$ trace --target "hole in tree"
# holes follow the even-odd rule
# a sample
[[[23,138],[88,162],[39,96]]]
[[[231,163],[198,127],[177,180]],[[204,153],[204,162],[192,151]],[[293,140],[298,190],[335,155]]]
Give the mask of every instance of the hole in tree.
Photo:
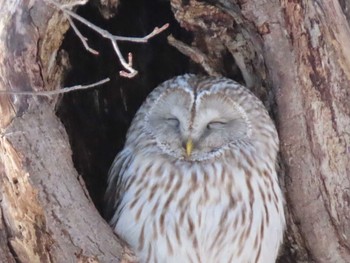
[[[188,59],[167,43],[166,36],[171,34],[185,42],[191,42],[191,36],[178,25],[171,10],[169,1],[124,0],[119,3],[116,15],[107,21],[100,14],[97,8],[89,4],[78,9],[77,13],[91,22],[114,34],[124,36],[143,36],[149,33],[157,26],[161,26],[166,23],[170,23],[169,29],[153,38],[146,44],[123,42],[118,43],[125,58],[128,52],[133,52],[133,66],[140,72],[134,79],[126,79],[119,76],[118,72],[122,69],[110,42],[77,21],[76,24],[82,34],[88,38],[88,44],[100,53],[97,57],[85,50],[81,42],[71,28],[67,33],[62,48],[68,53],[71,67],[66,76],[64,85],[69,86],[92,83],[108,77],[112,80],[105,85],[87,90],[74,92],[64,95],[56,112],[65,126],[69,137],[73,153],[73,160],[78,173],[83,176],[88,190],[97,208],[102,212],[103,206],[103,196],[105,190],[108,170],[115,156],[123,147],[126,132],[135,113],[146,97],[158,84],[174,76],[189,72]]]

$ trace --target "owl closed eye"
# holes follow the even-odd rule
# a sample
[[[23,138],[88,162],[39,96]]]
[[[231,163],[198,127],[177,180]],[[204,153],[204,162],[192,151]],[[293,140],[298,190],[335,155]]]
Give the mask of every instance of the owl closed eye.
[[[170,89],[163,93],[153,104],[145,118],[145,130],[156,139],[158,146],[166,153],[178,159],[185,159],[191,161],[195,161],[209,159],[219,155],[231,144],[238,143],[243,140],[247,140],[251,133],[250,128],[250,120],[240,105],[231,98],[222,94],[220,90],[209,93],[207,89],[199,90],[195,94],[191,89],[185,89],[175,90]],[[189,142],[191,151],[189,155],[188,147]]]

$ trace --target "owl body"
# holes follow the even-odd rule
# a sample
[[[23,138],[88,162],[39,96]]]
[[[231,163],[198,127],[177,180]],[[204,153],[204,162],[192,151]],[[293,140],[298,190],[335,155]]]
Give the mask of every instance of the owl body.
[[[282,239],[284,226],[283,200],[275,169],[275,162],[278,149],[278,139],[276,131],[262,104],[248,90],[231,80],[220,78],[199,77],[192,75],[184,75],[164,83],[150,95],[135,117],[128,133],[125,147],[116,158],[111,168],[106,197],[110,221],[114,231],[126,241],[135,251],[141,262],[202,262],[269,263],[275,262]]]

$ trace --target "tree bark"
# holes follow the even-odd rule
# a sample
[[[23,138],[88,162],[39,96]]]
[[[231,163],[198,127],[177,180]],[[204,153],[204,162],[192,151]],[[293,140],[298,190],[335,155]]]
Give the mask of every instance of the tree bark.
[[[0,111],[1,117],[0,158],[0,262],[119,262],[123,258],[126,263],[128,259],[132,260],[132,255],[114,234],[107,224],[98,213],[89,197],[72,162],[72,155],[66,131],[54,112],[55,100],[33,96],[8,95],[0,94]],[[46,3],[41,1],[6,1],[2,3],[0,23],[2,25],[0,45],[1,59],[1,90],[16,91],[35,91],[52,90],[61,83],[62,69],[57,62],[57,53],[68,24],[57,11]]]
[[[306,262],[335,263],[350,262],[350,176],[350,50],[347,46],[350,42],[349,13],[347,1],[325,0],[313,1],[242,0],[190,1],[171,0],[172,11],[182,27],[193,33],[192,46],[207,56],[206,60],[215,73],[234,78],[236,73],[231,64],[227,67],[225,59],[230,56],[240,69],[242,81],[264,101],[276,121],[281,143],[280,180],[285,190],[287,222],[287,230],[284,247],[279,262]],[[96,210],[72,161],[72,152],[65,129],[55,114],[56,99],[49,98],[0,94],[0,262],[105,262],[134,261],[132,254],[114,234]],[[0,10],[0,89],[12,91],[38,91],[55,89],[61,84],[64,70],[58,51],[68,26],[61,13],[42,1],[4,1]],[[111,17],[118,1],[102,1],[105,17]]]
[[[177,18],[183,26],[191,30],[195,29],[195,38],[206,38],[215,39],[205,41],[208,45],[206,49],[211,50],[218,40],[236,57],[238,52],[243,54],[244,60],[236,59],[247,84],[255,90],[263,84],[275,95],[265,97],[275,113],[281,142],[282,170],[280,179],[285,182],[286,207],[288,216],[285,255],[281,261],[300,262],[350,262],[349,221],[350,127],[349,81],[350,57],[348,46],[350,39],[349,25],[346,16],[349,11],[344,11],[338,1],[263,1],[259,0],[231,1],[222,0],[205,2],[189,1],[185,6],[182,1],[173,0],[172,4]],[[213,24],[213,17],[217,18]]]

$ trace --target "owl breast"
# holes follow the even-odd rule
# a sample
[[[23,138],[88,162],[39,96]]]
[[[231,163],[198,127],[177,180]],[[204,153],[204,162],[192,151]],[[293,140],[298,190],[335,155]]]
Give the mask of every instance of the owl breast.
[[[272,167],[262,166],[259,171],[249,169],[243,165],[232,163],[232,157],[235,153],[228,153],[229,157],[222,157],[219,162],[199,163],[171,160],[158,155],[155,159],[145,156],[135,158],[125,172],[126,192],[120,205],[119,215],[114,224],[115,231],[132,246],[139,256],[141,262],[232,262],[239,263],[252,262],[263,263],[274,262],[282,238],[284,218],[278,216],[284,207],[278,200],[281,196],[274,171]],[[261,172],[268,173],[266,177],[261,176]],[[150,165],[146,166],[142,165],[146,160]],[[222,166],[222,160],[228,160]]]

